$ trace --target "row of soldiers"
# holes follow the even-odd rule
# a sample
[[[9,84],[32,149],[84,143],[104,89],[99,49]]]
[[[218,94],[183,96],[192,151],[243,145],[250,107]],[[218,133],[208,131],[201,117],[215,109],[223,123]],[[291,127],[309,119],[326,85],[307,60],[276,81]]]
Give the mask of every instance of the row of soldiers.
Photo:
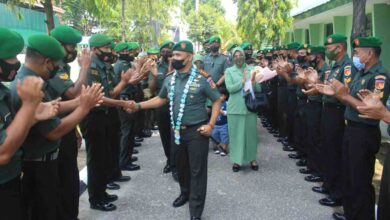
[[[296,165],[302,167],[298,172],[309,175],[303,179],[310,182],[322,182],[322,186],[313,186],[313,191],[327,196],[319,201],[321,205],[333,207],[343,206],[344,213],[334,212],[333,219],[375,219],[375,193],[372,180],[374,174],[375,156],[379,149],[381,141],[381,135],[379,125],[379,120],[373,120],[361,115],[358,110],[358,106],[365,106],[364,99],[370,90],[379,96],[381,102],[385,104],[390,92],[388,71],[383,67],[380,59],[381,49],[381,40],[374,37],[360,37],[352,40],[353,52],[353,60],[348,56],[347,36],[336,33],[327,37],[323,45],[318,46],[295,43],[259,51],[254,59],[248,57],[247,62],[264,67],[269,67],[277,72],[278,76],[262,84],[263,92],[267,94],[269,103],[267,107],[261,112],[263,125],[284,145],[283,150],[296,153],[289,154],[289,158],[298,159]],[[389,219],[385,209],[381,205],[378,214],[379,219]],[[331,65],[327,64],[326,58],[330,61]]]

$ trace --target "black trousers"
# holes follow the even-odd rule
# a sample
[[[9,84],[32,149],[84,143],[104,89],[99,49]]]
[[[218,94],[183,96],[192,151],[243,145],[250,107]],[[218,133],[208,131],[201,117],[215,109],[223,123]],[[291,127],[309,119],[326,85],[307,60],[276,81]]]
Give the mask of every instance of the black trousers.
[[[294,125],[295,119],[294,121],[296,111],[297,101],[296,90],[294,90],[288,89],[287,111],[287,124],[286,129],[287,127],[287,136],[289,140],[290,144],[292,144],[293,146],[297,146],[296,145],[294,138]]]
[[[59,180],[58,184],[59,192],[59,196],[57,209],[58,219],[62,220],[76,220],[78,217],[80,186],[79,169],[78,171],[77,161],[78,149],[76,131],[72,130],[61,139],[61,145],[59,150],[58,161],[58,172]]]
[[[277,113],[279,129],[279,134],[284,137],[287,137],[288,135],[288,125],[287,121],[288,109],[288,91],[287,86],[282,86],[278,88],[277,97]]]
[[[278,122],[278,116],[277,112],[278,100],[277,101],[278,96],[277,92],[277,88],[274,87],[274,85],[271,85],[271,91],[269,95],[269,117],[272,127],[277,128],[279,127]]]
[[[174,138],[172,138],[173,147],[175,152],[178,172],[180,189],[182,194],[189,196],[189,208],[191,216],[200,217],[204,209],[207,187],[207,169],[209,142],[209,138],[201,135],[197,130],[201,125],[193,126],[181,131],[181,144],[177,145],[173,142]]]
[[[17,177],[3,184],[0,184],[0,211],[1,219],[8,220],[21,220],[23,219],[22,215],[23,215],[22,203],[21,186],[20,176],[17,176]]]
[[[342,145],[344,134],[345,121],[344,120],[344,115],[345,107],[328,106],[327,104],[324,104],[321,121],[321,131],[322,149],[324,149],[324,166],[326,185],[330,192],[330,197],[337,200],[343,199],[342,198]]]
[[[105,198],[105,192],[109,174],[107,167],[110,166],[110,153],[108,149],[111,143],[109,142],[110,138],[110,134],[109,129],[111,129],[108,114],[103,111],[95,111],[91,112],[85,117],[80,125],[86,145],[87,157],[88,185],[89,202],[102,202]]]
[[[360,124],[352,125],[349,122],[345,129],[343,145],[343,196],[343,204],[345,215],[348,220],[375,220],[375,191],[372,183],[372,179],[374,174],[375,160],[375,156],[378,151],[380,146],[381,136],[379,126],[371,127],[360,127]]]
[[[160,137],[163,147],[165,156],[166,156],[167,160],[167,164],[172,165],[170,166],[175,167],[175,162],[171,158],[172,151],[171,148],[171,126],[170,121],[169,104],[167,104],[163,106],[157,109],[156,109],[155,113],[157,121]]]
[[[299,153],[305,157],[306,157],[307,153],[307,145],[306,141],[307,131],[306,125],[307,127],[306,118],[306,110],[307,100],[305,99],[300,99],[302,100],[297,100],[297,105],[295,110],[293,128],[293,134],[295,146]]]
[[[378,204],[377,219],[380,220],[386,220],[390,219],[390,208],[389,210],[390,204],[390,151],[388,151],[385,158],[382,176],[380,188],[379,199]]]
[[[134,114],[130,114],[125,111],[121,109],[118,109],[119,113],[119,116],[121,124],[120,131],[121,129],[120,148],[119,165],[122,169],[124,167],[131,162],[131,157],[134,147],[134,127],[135,123]]]
[[[114,107],[110,107],[112,108],[109,108],[109,143],[108,150],[110,157],[110,166],[106,167],[110,170],[107,171],[108,173],[109,182],[115,181],[117,179],[122,176],[120,167],[119,166],[120,147],[121,131],[121,123],[119,118],[118,109]]]
[[[308,101],[306,108],[306,126],[307,130],[306,134],[307,152],[308,152],[307,157],[307,165],[309,169],[313,170],[316,174],[323,175],[324,171],[323,160],[323,155],[324,153],[321,147],[321,135],[320,137],[321,122],[322,102],[312,101]]]
[[[57,218],[58,190],[58,160],[53,160],[51,161],[42,162],[28,161],[23,161],[23,177],[22,186],[23,200],[25,211],[26,211],[24,219],[39,220],[51,220]]]

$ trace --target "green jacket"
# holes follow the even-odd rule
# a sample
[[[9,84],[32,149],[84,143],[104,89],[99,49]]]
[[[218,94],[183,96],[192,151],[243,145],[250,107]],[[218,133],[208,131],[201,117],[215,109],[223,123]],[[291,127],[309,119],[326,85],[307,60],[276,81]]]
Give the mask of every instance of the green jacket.
[[[247,79],[251,79],[251,71],[253,67],[244,63],[243,67],[239,68],[235,65],[231,67],[226,69],[225,76],[225,84],[227,89],[229,93],[229,99],[227,109],[228,114],[254,114],[247,110],[245,103],[244,95],[243,91],[244,85],[242,81],[244,69],[247,71]],[[262,90],[260,84],[256,83],[254,86],[254,90],[258,92]]]

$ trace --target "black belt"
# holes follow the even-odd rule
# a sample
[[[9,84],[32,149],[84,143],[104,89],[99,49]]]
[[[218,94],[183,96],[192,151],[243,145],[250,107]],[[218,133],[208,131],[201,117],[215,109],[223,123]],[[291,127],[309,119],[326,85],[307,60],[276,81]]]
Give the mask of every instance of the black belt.
[[[332,103],[326,102],[323,103],[324,107],[335,108],[341,109],[345,109],[345,106],[343,106],[339,104]]]
[[[18,185],[20,180],[20,175],[19,175],[14,178],[5,183],[1,184],[0,185],[0,189],[3,189],[10,188],[14,187]]]
[[[58,157],[59,149],[55,149],[57,150],[48,153],[41,157],[35,158],[31,158],[25,157],[23,158],[25,162],[26,161],[41,162],[52,161],[57,159]]]
[[[179,128],[182,130],[184,130],[188,129],[202,125],[207,124],[207,121],[204,121],[196,124],[188,125],[183,125]]]
[[[379,124],[377,125],[364,124],[364,123],[352,121],[350,120],[346,120],[345,123],[348,126],[352,127],[367,128],[379,128]]]
[[[321,101],[313,100],[309,100],[309,98],[307,102],[311,104],[320,105],[322,105],[322,102]]]

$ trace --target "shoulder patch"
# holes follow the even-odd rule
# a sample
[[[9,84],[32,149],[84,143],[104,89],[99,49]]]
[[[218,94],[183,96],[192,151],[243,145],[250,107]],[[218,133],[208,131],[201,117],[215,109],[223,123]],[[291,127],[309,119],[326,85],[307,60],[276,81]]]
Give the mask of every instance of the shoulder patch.
[[[344,76],[350,76],[351,74],[351,65],[348,65],[344,67]]]
[[[95,76],[98,76],[99,75],[98,70],[94,69],[91,69],[91,74]]]
[[[375,77],[375,91],[380,92],[382,92],[385,86],[386,77],[387,76],[379,75]]]
[[[63,73],[59,75],[59,78],[62,80],[68,80],[69,78],[69,74],[67,73]]]

